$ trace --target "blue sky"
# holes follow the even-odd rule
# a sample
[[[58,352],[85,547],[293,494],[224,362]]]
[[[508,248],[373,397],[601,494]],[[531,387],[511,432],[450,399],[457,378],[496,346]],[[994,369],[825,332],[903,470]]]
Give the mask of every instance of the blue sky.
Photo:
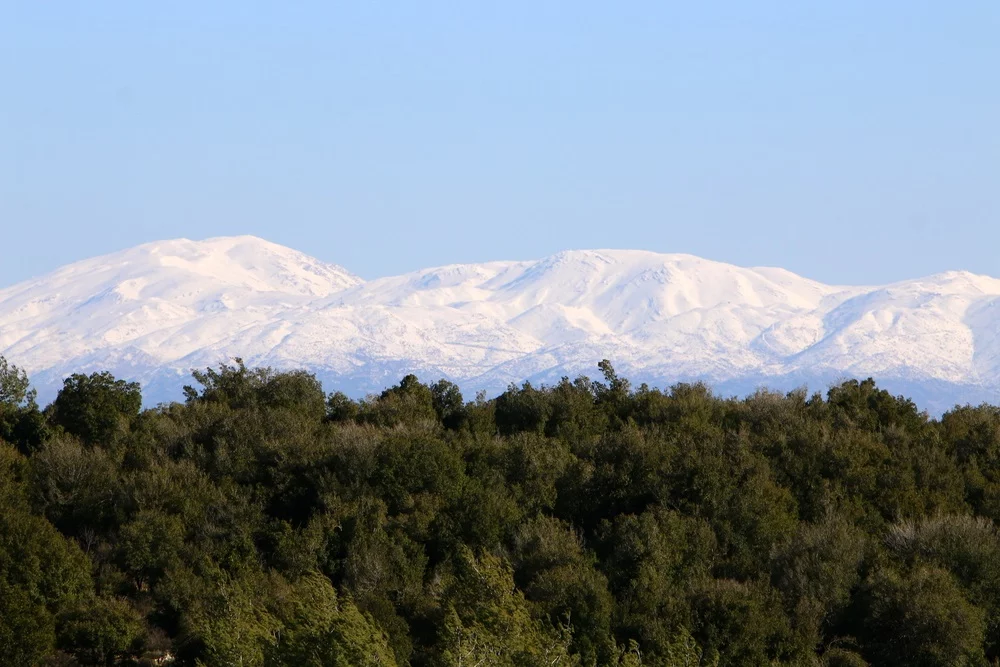
[[[162,238],[256,234],[372,277],[452,262],[535,258],[567,248],[620,247],[690,253],[743,265],[777,265],[826,282],[877,283],[959,268],[1000,276],[1000,9],[997,0],[843,2],[434,2],[0,2],[0,287],[47,271],[64,263]]]

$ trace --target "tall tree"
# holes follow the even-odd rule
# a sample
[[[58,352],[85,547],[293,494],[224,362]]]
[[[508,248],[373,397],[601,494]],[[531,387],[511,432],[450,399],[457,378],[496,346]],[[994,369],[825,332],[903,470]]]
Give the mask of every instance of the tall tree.
[[[139,383],[117,379],[107,371],[89,375],[75,374],[66,379],[62,388],[50,408],[52,422],[90,445],[111,446],[120,434],[126,431],[140,412],[142,401]]]

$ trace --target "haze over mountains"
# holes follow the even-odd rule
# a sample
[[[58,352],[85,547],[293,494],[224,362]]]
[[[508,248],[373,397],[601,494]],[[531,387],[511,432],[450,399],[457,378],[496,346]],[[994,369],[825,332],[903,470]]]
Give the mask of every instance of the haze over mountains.
[[[358,395],[382,389],[412,371],[427,382],[443,377],[457,382],[469,396],[481,389],[496,394],[512,381],[552,382],[564,375],[595,374],[598,360],[610,358],[622,375],[662,387],[683,380],[705,380],[721,392],[742,393],[761,385],[787,390],[804,384],[816,391],[841,378],[874,376],[880,384],[935,411],[963,402],[1000,401],[1000,279],[963,272],[950,272],[883,286],[851,287],[825,285],[777,268],[743,268],[686,255],[622,250],[567,251],[536,261],[506,261],[438,267],[366,282],[343,268],[255,237],[161,241],[68,265],[49,274],[0,290],[0,354],[29,372],[43,400],[53,397],[66,374],[102,370],[142,382],[147,401],[179,400],[190,371],[241,356],[248,364],[313,370],[327,386]]]

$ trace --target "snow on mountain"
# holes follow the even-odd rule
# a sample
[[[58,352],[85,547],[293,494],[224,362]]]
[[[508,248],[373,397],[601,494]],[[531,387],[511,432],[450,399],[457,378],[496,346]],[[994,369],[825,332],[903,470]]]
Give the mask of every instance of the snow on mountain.
[[[252,237],[213,238],[202,242],[178,240],[153,243],[65,266],[48,275],[0,291],[0,353],[11,360],[18,359],[24,367],[57,381],[62,374],[103,365],[143,376],[247,328],[263,325],[286,311],[360,283],[360,279],[340,267],[325,264],[296,251]]]
[[[429,380],[446,377],[470,390],[498,391],[512,381],[553,381],[562,375],[593,374],[597,360],[609,357],[626,375],[663,386],[679,380],[705,379],[724,389],[747,390],[761,383],[787,389],[807,382],[816,390],[841,377],[873,375],[895,390],[920,396],[941,408],[964,400],[1000,399],[1000,280],[957,271],[873,288],[828,286],[776,268],[743,268],[686,255],[622,250],[566,251],[541,260],[445,266],[366,282],[339,267],[254,237],[157,242],[66,266],[52,273],[0,291],[0,354],[31,372],[43,398],[53,396],[65,374],[102,369],[146,383],[148,401],[176,399],[191,370],[241,356],[252,364],[310,368],[328,384],[357,394],[380,389],[412,371]]]

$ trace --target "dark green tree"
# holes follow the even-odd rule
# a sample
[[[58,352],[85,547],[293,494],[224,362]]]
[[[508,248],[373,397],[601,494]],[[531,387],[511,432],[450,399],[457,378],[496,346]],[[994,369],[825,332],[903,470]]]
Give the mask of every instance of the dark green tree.
[[[0,579],[0,663],[14,667],[33,667],[41,663],[42,659],[51,654],[55,643],[54,620],[52,615],[42,603],[32,600],[26,589],[8,584],[5,580]]]
[[[512,385],[494,401],[496,427],[502,435],[510,435],[520,432],[544,433],[547,424],[552,413],[552,404],[548,393],[544,388],[539,389],[526,382],[520,387]]]
[[[402,379],[399,384],[383,391],[377,398],[363,402],[358,419],[362,422],[379,426],[394,426],[400,424],[436,423],[439,417],[434,404],[434,395],[430,387],[420,382],[415,375],[409,374]]]
[[[900,573],[893,570],[881,570],[872,577],[865,598],[865,616],[859,634],[862,640],[866,657],[875,665],[903,664],[924,667],[986,664],[983,649],[985,622],[983,610],[971,604],[950,574],[943,569],[919,565],[909,573]]]
[[[66,379],[63,386],[49,410],[51,421],[87,444],[109,447],[127,430],[140,412],[142,400],[139,383],[115,379],[108,371],[89,375],[75,374]]]
[[[327,404],[327,419],[332,422],[351,422],[355,420],[358,415],[360,408],[357,402],[353,400],[344,393],[338,391],[333,393],[328,397]]]
[[[192,386],[184,386],[184,394],[188,403],[200,402],[222,404],[234,410],[255,408],[282,409],[298,412],[317,422],[323,419],[327,411],[327,400],[320,383],[313,374],[303,371],[290,371],[278,372],[271,368],[248,369],[242,359],[237,357],[235,366],[223,364],[218,369],[210,368],[203,371],[192,371],[192,376],[202,387],[200,392]]]
[[[463,398],[458,386],[446,380],[442,379],[430,386],[432,397],[432,403],[439,420],[446,429],[454,430],[460,427],[466,419],[466,412]]]
[[[562,622],[571,626],[572,642],[569,648],[586,664],[606,664],[613,659],[616,650],[611,631],[612,614],[614,601],[608,589],[607,578],[594,567],[595,561],[592,555],[585,552],[580,536],[568,525],[556,519],[545,517],[539,517],[522,525],[515,539],[514,559],[515,579],[540,618],[555,626]]]
[[[282,625],[278,639],[268,650],[264,664],[277,666],[300,665],[307,667],[394,667],[397,663],[385,633],[376,625],[372,618],[359,611],[351,599],[338,596],[328,579],[314,573],[302,577],[299,581],[281,587],[274,599],[275,613]]]
[[[28,453],[37,449],[48,435],[45,420],[36,403],[36,392],[30,388],[30,382],[24,370],[10,364],[0,355],[0,439],[11,443],[24,453]]]
[[[63,612],[58,619],[57,643],[60,648],[77,659],[82,665],[109,666],[121,664],[127,659],[137,656],[141,651],[145,628],[139,613],[124,598],[98,597],[83,602]]]

